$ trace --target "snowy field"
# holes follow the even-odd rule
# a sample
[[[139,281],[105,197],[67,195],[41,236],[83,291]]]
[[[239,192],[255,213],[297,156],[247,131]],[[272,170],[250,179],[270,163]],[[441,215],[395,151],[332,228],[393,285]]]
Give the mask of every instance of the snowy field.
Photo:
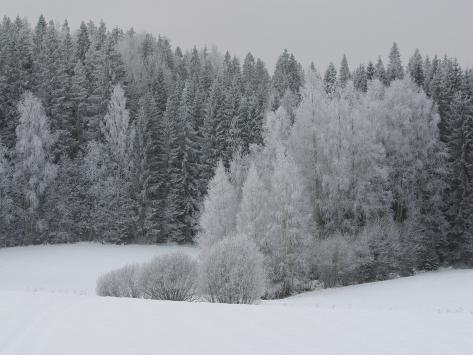
[[[155,255],[179,249],[196,255],[196,249],[173,246],[108,246],[91,244],[0,249],[0,354],[35,355],[95,354],[99,355],[196,354],[329,354],[367,355],[371,354],[454,355],[473,354],[473,270],[450,270],[423,274],[408,278],[349,287],[312,292],[278,301],[267,301],[251,306],[104,298],[94,296],[95,280],[100,273],[127,263],[146,261]]]
[[[146,262],[158,255],[177,251],[182,251],[193,255],[197,255],[197,249],[193,247],[172,245],[167,246],[147,245],[106,245],[91,243],[79,243],[72,245],[45,245],[0,249],[0,290],[29,291],[44,291],[58,293],[70,293],[84,295],[95,295],[96,280],[101,274],[128,264]]]

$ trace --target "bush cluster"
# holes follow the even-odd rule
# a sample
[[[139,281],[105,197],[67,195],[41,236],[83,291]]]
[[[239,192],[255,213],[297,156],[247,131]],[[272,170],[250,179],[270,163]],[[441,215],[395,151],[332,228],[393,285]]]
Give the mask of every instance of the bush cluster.
[[[143,298],[159,300],[186,301],[193,301],[199,299],[204,299],[212,302],[246,304],[254,303],[265,293],[265,279],[263,269],[263,259],[255,244],[245,237],[236,237],[222,240],[202,252],[202,258],[200,268],[196,259],[182,253],[175,253],[157,257],[150,261],[141,265],[129,265],[102,275],[97,282],[96,293],[101,296]]]

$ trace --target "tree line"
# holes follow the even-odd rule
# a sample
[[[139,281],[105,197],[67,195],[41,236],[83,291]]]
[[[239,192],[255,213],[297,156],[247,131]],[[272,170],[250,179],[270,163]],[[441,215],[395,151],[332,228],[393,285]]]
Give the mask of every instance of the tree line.
[[[269,75],[264,63],[249,53],[243,60],[206,48],[183,51],[164,37],[106,28],[105,24],[83,23],[72,33],[66,21],[61,27],[41,16],[33,29],[26,20],[3,18],[0,28],[0,246],[96,240],[119,243],[193,242],[198,238],[204,244],[238,232],[256,240],[278,294],[285,294],[316,274],[330,283],[351,282],[354,274],[373,279],[451,264],[471,263],[473,252],[473,177],[473,70],[463,70],[454,58],[423,57],[417,50],[404,67],[397,45],[393,45],[386,68],[380,58],[351,70],[345,55],[338,69],[333,63],[320,75],[313,64],[306,71],[286,49],[277,61],[273,75]]]

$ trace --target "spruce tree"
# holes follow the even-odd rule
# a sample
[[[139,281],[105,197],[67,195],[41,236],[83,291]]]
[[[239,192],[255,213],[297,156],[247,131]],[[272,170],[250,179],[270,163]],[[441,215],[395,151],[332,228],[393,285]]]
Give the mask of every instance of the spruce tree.
[[[350,71],[347,60],[346,55],[343,55],[343,56],[340,67],[339,74],[339,82],[341,87],[345,87],[348,80],[350,80],[351,76]]]
[[[150,164],[151,132],[148,130],[150,126],[150,122],[155,119],[156,111],[155,105],[151,95],[147,94],[140,102],[138,116],[134,124],[134,137],[132,157],[133,161],[132,182],[132,190],[133,198],[136,202],[136,209],[134,219],[136,236],[138,240],[152,242],[156,241],[156,235],[160,232],[159,224],[151,222],[156,219],[154,215],[156,207],[150,199]]]
[[[412,57],[410,58],[408,66],[408,71],[411,78],[418,86],[422,88],[424,84],[425,77],[424,70],[424,66],[423,59],[418,49],[416,49],[416,50]]]
[[[84,62],[91,43],[89,37],[87,26],[83,20],[80,25],[79,32],[77,39],[76,47],[77,49],[77,59],[78,59],[82,62]]]
[[[323,83],[324,81],[324,87],[326,92],[331,95],[335,92],[337,84],[337,72],[334,64],[330,63],[325,73]]]
[[[71,147],[73,152],[78,150],[80,146],[84,144],[85,140],[84,135],[85,126],[87,121],[88,101],[88,92],[87,88],[88,84],[85,69],[81,61],[78,61],[74,68],[74,72],[71,81],[70,97],[72,106],[72,137],[77,146]]]
[[[404,77],[404,70],[402,65],[400,53],[396,42],[394,42],[389,55],[389,61],[387,69],[387,74],[386,72],[388,82],[390,83],[395,80],[403,79]]]
[[[32,35],[27,23],[17,16],[14,22],[5,24],[8,30],[6,39],[3,39],[8,46],[2,50],[5,50],[2,66],[4,71],[4,75],[0,75],[0,88],[2,92],[0,99],[0,111],[2,114],[0,117],[0,137],[5,145],[11,149],[15,143],[15,129],[18,123],[17,105],[25,91],[32,89],[32,81],[33,59],[31,42],[32,40]]]
[[[356,89],[360,91],[365,92],[367,91],[367,80],[368,82],[367,73],[364,65],[362,63],[355,71],[353,75],[353,83]]]
[[[162,242],[166,240],[166,236],[164,232],[164,214],[167,186],[168,152],[166,149],[166,134],[170,133],[166,128],[164,121],[164,112],[156,103],[153,97],[146,95],[141,104],[143,106],[141,115],[145,116],[147,122],[146,131],[142,134],[148,134],[149,143],[147,144],[146,155],[146,159],[148,167],[148,209],[147,218],[148,232],[148,239],[157,242]]]
[[[369,81],[374,79],[376,76],[376,69],[372,61],[369,61],[369,62],[366,69],[367,76],[367,80]]]
[[[179,139],[180,143],[181,171],[180,169],[179,218],[181,221],[181,227],[180,234],[175,241],[188,243],[192,241],[198,226],[198,215],[200,196],[199,176],[200,166],[200,151],[201,147],[194,124],[195,118],[192,111],[195,94],[195,82],[187,80],[182,95],[179,112],[179,119],[182,129]]]
[[[177,82],[171,94],[168,98],[164,115],[165,144],[166,158],[167,156],[166,167],[166,189],[163,230],[162,232],[167,241],[176,241],[181,239],[181,231],[183,227],[183,223],[181,219],[180,190],[182,186],[181,179],[182,175],[181,173],[182,167],[181,146],[179,120],[179,114],[182,91],[182,86],[180,82]]]
[[[447,216],[450,226],[448,237],[448,241],[450,262],[454,263],[471,265],[473,261],[473,157],[473,102],[472,98],[457,94],[454,98],[447,115],[448,130],[447,145],[450,163],[450,173],[448,183],[448,192],[449,194]]]
[[[388,83],[388,80],[386,72],[383,61],[382,61],[381,57],[378,57],[378,60],[376,65],[375,78],[385,85],[389,84]]]

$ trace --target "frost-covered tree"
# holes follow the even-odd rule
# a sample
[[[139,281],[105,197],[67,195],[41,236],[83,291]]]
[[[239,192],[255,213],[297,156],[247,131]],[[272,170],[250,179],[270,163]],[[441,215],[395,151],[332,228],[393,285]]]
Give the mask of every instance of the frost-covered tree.
[[[77,57],[80,61],[84,62],[91,43],[90,42],[87,26],[83,20],[80,25],[79,32],[77,39],[76,47],[77,49]]]
[[[22,243],[30,242],[34,238],[42,238],[41,232],[44,232],[45,226],[40,216],[40,210],[46,190],[55,179],[57,170],[56,166],[51,159],[51,148],[54,143],[54,138],[49,129],[49,121],[43,109],[41,102],[29,92],[26,92],[18,105],[18,111],[20,115],[19,124],[16,129],[17,140],[15,150],[15,171],[14,176],[19,188],[21,195],[22,206],[25,211],[23,224],[24,232]]]
[[[10,149],[14,147],[16,138],[15,131],[18,124],[18,116],[17,105],[26,90],[31,90],[31,72],[33,63],[32,54],[32,32],[27,22],[18,16],[12,21],[6,17],[2,23],[2,57],[0,66],[2,75],[0,75],[0,137],[5,145]]]
[[[404,77],[404,70],[402,65],[400,53],[396,42],[394,42],[389,55],[389,61],[386,74],[387,75],[387,79],[389,83],[395,80],[403,79]]]
[[[152,205],[151,205],[149,189],[150,175],[149,153],[151,142],[150,133],[148,129],[151,120],[156,119],[154,116],[154,100],[148,95],[140,101],[140,106],[137,119],[134,125],[134,138],[132,152],[133,165],[131,174],[132,182],[133,198],[136,202],[137,209],[136,214],[136,229],[137,237],[145,241],[149,237],[156,241],[156,235],[159,231],[159,226],[149,220],[150,214],[155,214],[151,212]],[[153,212],[155,212],[156,206],[153,206]]]
[[[386,85],[389,83],[388,80],[387,75],[384,64],[380,56],[378,59],[375,69],[375,73],[374,78],[378,79],[381,82]]]
[[[473,183],[473,102],[471,98],[458,94],[454,99],[448,114],[449,132],[447,147],[450,161],[449,165],[448,188],[448,200],[447,217],[449,221],[450,227],[448,231],[448,256],[452,262],[471,265],[473,261]]]
[[[13,218],[13,200],[11,196],[12,180],[13,170],[11,165],[7,157],[7,150],[5,146],[0,142],[0,223],[0,245],[4,246],[8,245],[8,229]]]
[[[242,189],[242,195],[237,216],[237,233],[246,235],[255,242],[258,246],[262,246],[267,235],[268,218],[267,213],[267,206],[269,195],[263,182],[260,178],[254,163],[252,163],[249,169],[244,183]]]
[[[411,78],[419,87],[423,87],[425,78],[424,71],[424,62],[422,57],[418,49],[416,49],[416,50],[412,57],[410,58],[407,69],[409,74]]]
[[[200,220],[200,226],[201,230],[199,238],[199,244],[205,247],[213,245],[214,243],[227,237],[235,232],[235,228],[237,208],[237,195],[234,187],[231,183],[221,160],[217,166],[214,176],[209,183],[208,193],[204,201],[204,205]]]
[[[337,73],[335,65],[332,63],[330,63],[326,71],[325,70],[324,81],[324,85],[325,89],[328,94],[332,94],[334,93],[336,89],[337,77]]]
[[[114,88],[108,107],[108,111],[103,120],[101,127],[101,131],[112,159],[117,165],[119,169],[118,174],[125,174],[128,168],[131,148],[130,149],[131,143],[130,139],[131,135],[130,126],[130,118],[128,110],[126,108],[126,100],[123,89],[118,85],[114,87]]]
[[[271,178],[271,195],[269,199],[268,212],[269,217],[267,228],[268,237],[264,240],[262,250],[266,258],[266,266],[268,277],[276,286],[275,294],[279,296],[289,295],[301,285],[306,280],[307,266],[304,252],[308,244],[310,213],[308,201],[297,167],[292,157],[281,149],[278,150],[273,174]]]
[[[366,69],[367,79],[369,81],[374,79],[376,75],[376,69],[372,61],[369,61],[369,62]]]
[[[339,76],[338,80],[340,84],[341,87],[345,87],[349,79],[350,81],[351,75],[350,70],[348,64],[348,62],[345,54],[343,57],[340,65]]]
[[[320,82],[316,77],[306,79],[308,83],[303,93],[303,99],[296,118],[289,142],[292,154],[299,166],[312,200],[313,222],[319,225],[322,233],[335,230],[352,233],[369,219],[376,215],[383,198],[382,186],[386,173],[383,167],[383,148],[377,141],[376,133],[378,128],[374,113],[365,112],[369,105],[359,100],[353,86],[349,85],[340,92],[340,96],[336,98],[327,97]]]
[[[425,244],[422,240],[426,235],[430,235],[429,247],[437,252],[445,237],[443,230],[442,202],[443,180],[442,164],[445,152],[443,146],[439,141],[438,129],[437,125],[439,120],[433,104],[424,93],[418,91],[416,85],[409,80],[404,80],[396,82],[386,91],[379,112],[378,118],[383,125],[390,128],[380,134],[386,151],[386,162],[389,170],[388,183],[389,189],[392,195],[392,214],[395,221],[404,225],[406,229],[404,233],[405,239],[404,246],[411,252],[416,250],[420,245]],[[405,261],[412,264],[416,261],[412,259]],[[428,220],[424,217],[429,214]]]
[[[364,65],[360,65],[355,71],[353,74],[353,83],[356,89],[360,91],[365,92],[367,91],[368,83],[367,84],[368,79],[368,75]]]
[[[137,209],[131,194],[131,176],[133,165],[132,156],[135,131],[130,125],[130,121],[123,90],[120,86],[116,86],[113,91],[108,110],[101,125],[101,131],[104,138],[104,143],[93,143],[89,144],[86,160],[86,173],[91,183],[90,198],[95,201],[92,216],[92,221],[96,235],[100,235],[106,240],[119,243],[126,242],[133,238],[134,230],[134,213]]]

